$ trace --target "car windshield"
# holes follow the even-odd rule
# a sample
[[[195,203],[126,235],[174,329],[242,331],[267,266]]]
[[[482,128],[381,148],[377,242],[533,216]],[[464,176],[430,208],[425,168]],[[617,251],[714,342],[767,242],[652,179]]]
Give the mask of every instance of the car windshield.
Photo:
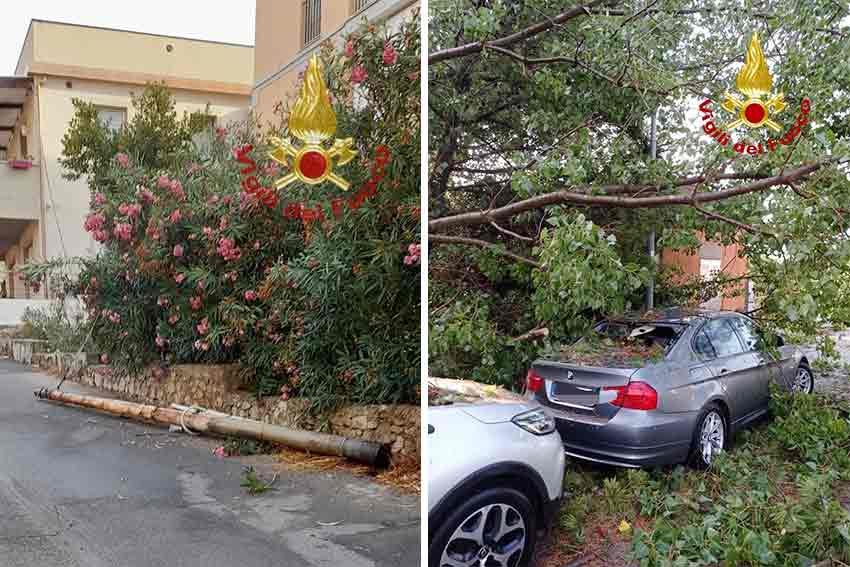
[[[590,366],[625,368],[637,368],[663,360],[665,356],[677,341],[686,327],[685,325],[659,322],[641,322],[606,321],[599,324],[587,335],[570,345],[560,348],[555,357],[561,361]]]

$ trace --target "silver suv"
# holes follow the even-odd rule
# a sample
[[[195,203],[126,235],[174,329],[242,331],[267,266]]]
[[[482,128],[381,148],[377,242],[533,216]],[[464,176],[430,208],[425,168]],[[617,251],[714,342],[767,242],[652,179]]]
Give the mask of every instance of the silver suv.
[[[531,562],[538,531],[548,525],[561,497],[565,463],[563,446],[551,416],[538,403],[492,403],[477,405],[457,405],[428,408],[429,486],[429,567],[461,566],[524,567]]]

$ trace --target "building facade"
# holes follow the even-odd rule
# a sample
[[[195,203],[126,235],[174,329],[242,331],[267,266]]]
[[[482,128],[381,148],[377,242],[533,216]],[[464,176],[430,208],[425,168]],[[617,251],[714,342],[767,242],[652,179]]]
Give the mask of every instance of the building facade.
[[[391,29],[412,15],[419,7],[419,0],[256,0],[256,18],[254,84],[252,95],[252,107],[262,123],[274,122],[274,108],[278,103],[298,96],[299,74],[306,69],[310,55],[324,42],[329,40],[340,46],[347,35],[356,30],[363,22],[364,18],[370,22],[385,22]]]
[[[748,263],[746,258],[739,255],[741,250],[737,244],[724,245],[701,238],[702,244],[697,252],[693,254],[673,249],[663,249],[660,262],[663,266],[676,268],[680,271],[683,281],[689,281],[698,276],[704,279],[710,279],[719,272],[730,278],[740,278],[721,294],[704,302],[700,307],[712,310],[730,310],[745,312],[754,309],[754,301],[750,283],[746,276],[748,272]]]
[[[99,106],[101,119],[116,129],[132,118],[131,95],[140,93],[148,83],[163,82],[175,97],[177,113],[203,111],[219,119],[247,110],[254,81],[254,47],[52,22],[32,20],[20,55],[14,77],[0,78],[0,260],[4,261],[7,275],[0,288],[0,299],[32,299],[36,296],[22,284],[15,268],[30,260],[93,255],[99,246],[82,227],[89,210],[89,191],[85,180],[67,181],[58,160],[62,151],[61,141],[73,115],[72,99],[78,98]],[[0,314],[0,324],[7,324],[14,312],[23,310],[23,302],[14,307],[7,304]]]

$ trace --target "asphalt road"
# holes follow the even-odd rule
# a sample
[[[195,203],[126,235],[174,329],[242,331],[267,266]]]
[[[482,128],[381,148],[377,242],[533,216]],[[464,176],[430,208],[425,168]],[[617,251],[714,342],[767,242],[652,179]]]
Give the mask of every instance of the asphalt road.
[[[244,460],[215,458],[211,453],[214,442],[83,410],[35,400],[32,392],[43,386],[54,387],[56,379],[4,360],[0,361],[0,567],[269,567],[391,567],[420,565],[419,500],[346,473],[280,471],[273,491],[260,496],[247,496],[239,486]],[[98,394],[94,390],[66,383],[64,390]]]

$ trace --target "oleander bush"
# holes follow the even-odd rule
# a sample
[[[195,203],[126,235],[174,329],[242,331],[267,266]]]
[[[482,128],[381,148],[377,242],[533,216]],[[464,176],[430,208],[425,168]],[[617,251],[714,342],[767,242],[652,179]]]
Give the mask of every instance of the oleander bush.
[[[353,137],[357,158],[334,171],[352,183],[346,194],[330,183],[312,186],[296,182],[274,194],[274,181],[287,173],[285,166],[269,158],[271,137],[288,138],[289,101],[281,102],[271,122],[261,125],[262,116],[216,129],[202,114],[179,116],[165,87],[150,84],[133,102],[134,110],[125,129],[114,133],[98,123],[94,106],[75,100],[76,114],[64,139],[63,164],[69,177],[85,177],[91,190],[91,208],[84,227],[102,246],[97,257],[78,259],[72,276],[54,276],[50,283],[82,297],[94,326],[93,339],[104,361],[133,374],[153,366],[155,376],[180,363],[239,363],[259,394],[310,397],[317,411],[342,403],[415,402],[419,380],[419,239],[419,24],[415,16],[394,33],[368,24],[349,38],[339,51],[329,44],[321,49],[325,79],[338,120],[337,138]],[[26,272],[32,284],[39,285],[60,263],[29,266]],[[361,189],[375,173],[376,157],[389,154],[381,179],[365,196]],[[277,199],[242,186],[249,173]],[[317,212],[313,218],[290,214],[298,206]],[[331,207],[333,199],[356,200],[355,206]]]

